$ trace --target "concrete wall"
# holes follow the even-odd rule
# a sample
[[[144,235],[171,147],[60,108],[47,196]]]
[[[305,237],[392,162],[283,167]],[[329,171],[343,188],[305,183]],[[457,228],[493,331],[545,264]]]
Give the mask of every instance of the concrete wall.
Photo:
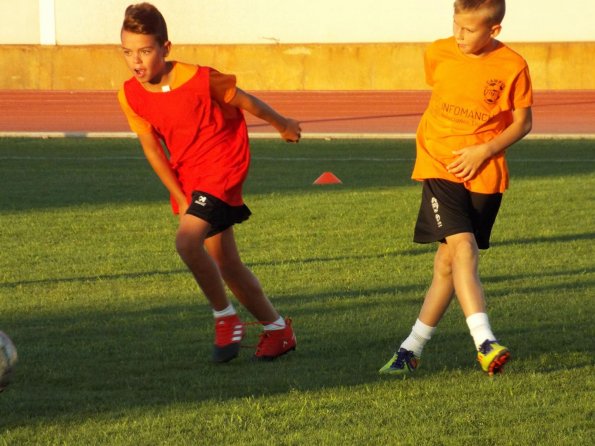
[[[326,44],[277,45],[175,45],[171,58],[216,67],[221,71],[236,74],[241,87],[248,90],[412,90],[425,89],[422,58],[425,43],[327,45]],[[15,45],[0,47],[0,89],[87,90],[113,90],[118,88],[124,80],[130,77],[118,47],[114,45],[86,46],[45,46]],[[571,43],[511,43],[512,47],[523,55],[529,63],[535,89],[595,89],[595,42]]]

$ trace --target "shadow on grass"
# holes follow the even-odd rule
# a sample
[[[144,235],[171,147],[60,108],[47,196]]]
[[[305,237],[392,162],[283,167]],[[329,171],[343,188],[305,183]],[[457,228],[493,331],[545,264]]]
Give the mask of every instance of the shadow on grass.
[[[0,282],[0,288],[11,288],[24,286],[47,285],[53,285],[61,283],[83,283],[115,280],[138,279],[145,277],[150,277],[169,276],[183,274],[189,274],[188,270],[183,268],[161,271],[141,271],[133,273],[104,274],[72,277],[64,277],[48,279],[36,279]],[[411,256],[424,255],[433,251],[427,247],[420,247],[407,250],[390,252],[381,254],[359,255],[361,254],[345,256],[313,257],[302,259],[286,259],[279,261],[265,261],[245,262],[249,268],[267,266],[299,264],[334,262],[353,260],[373,260],[406,256]]]
[[[0,139],[0,185],[3,191],[0,211],[15,211],[85,205],[150,202],[167,203],[167,193],[142,156],[137,140],[111,140],[73,138],[60,140]],[[332,186],[332,190],[361,191],[370,188],[413,187],[410,178],[415,149],[413,141],[375,140],[343,140],[329,141],[307,140],[291,150],[283,150],[286,146],[277,141],[260,140],[253,142],[253,163],[246,187],[246,194],[307,193],[315,190],[311,183],[324,171],[331,171],[344,181],[342,185]],[[523,141],[509,156],[513,178],[592,174],[595,168],[591,154],[591,143],[587,141]],[[564,147],[564,158],[560,154],[560,146]]]
[[[524,279],[547,278],[551,277],[555,278],[579,276],[583,277],[588,274],[595,274],[595,269],[588,268],[586,269],[572,269],[560,271],[551,271],[533,272],[529,274],[510,274],[497,276],[491,275],[484,275],[482,280],[486,283],[511,282]],[[587,285],[594,283],[592,281],[583,281],[580,282]],[[542,287],[531,287],[530,290],[537,290]],[[520,292],[520,290],[515,286],[515,292]],[[528,288],[525,293],[531,294]]]
[[[209,401],[222,402],[254,396],[288,395],[292,390],[313,391],[378,382],[377,369],[387,360],[394,344],[407,334],[421,306],[421,291],[426,284],[396,285],[352,290],[340,289],[312,295],[283,296],[282,311],[294,318],[299,343],[297,351],[272,363],[255,363],[250,360],[252,349],[243,350],[240,358],[228,364],[215,366],[209,362],[212,339],[212,318],[205,304],[169,305],[153,300],[116,303],[113,308],[102,311],[69,310],[63,313],[33,312],[20,316],[10,333],[19,348],[20,358],[12,386],[0,397],[0,424],[2,428],[91,417],[99,413],[126,417],[127,411],[138,407],[156,410],[175,404],[199,404]],[[589,325],[579,321],[571,327],[551,315],[538,331],[514,327],[499,331],[517,357],[538,358],[542,355],[559,353],[560,338],[564,346],[582,354],[591,354],[591,348],[584,340],[592,330]],[[427,351],[431,358],[425,368],[428,374],[444,368],[457,370],[476,365],[464,318],[456,321],[457,332],[439,333]],[[23,281],[1,284],[3,288],[33,285],[51,286],[61,282],[107,282],[112,280],[187,274],[184,268],[168,270]],[[427,254],[434,247],[425,246],[367,256],[316,256],[279,263],[308,263],[374,259]],[[578,239],[591,240],[595,234],[587,233],[505,241],[500,244],[565,242]],[[583,270],[542,272],[542,277],[557,275],[571,276],[585,274]],[[568,365],[562,360],[555,363],[548,362],[541,370],[552,371],[564,369]],[[245,344],[258,343],[258,328],[250,327]],[[510,276],[487,277],[487,281],[523,280],[524,275]],[[540,286],[520,291],[539,296]],[[249,266],[276,265],[274,261],[253,262]],[[555,290],[558,285],[543,282],[543,290]],[[542,341],[556,338],[555,345]]]
[[[132,279],[139,279],[145,277],[150,277],[169,276],[183,274],[188,274],[188,270],[182,268],[168,271],[145,271],[133,273],[106,274],[72,277],[64,277],[48,279],[34,279],[0,283],[0,288],[10,288],[26,286],[49,285],[54,285],[62,283],[82,283]]]
[[[560,235],[525,238],[497,241],[493,243],[493,246],[504,246],[528,244],[547,243],[561,243],[582,240],[591,240],[595,239],[595,232],[586,232],[584,233],[579,233]]]
[[[392,346],[406,335],[420,304],[420,298],[408,298],[418,287],[405,287],[396,292],[391,286],[344,293],[340,291],[311,296],[288,296],[283,304],[291,308],[299,343],[296,351],[269,364],[251,361],[252,348],[243,349],[239,358],[227,364],[217,365],[210,363],[212,319],[208,311],[195,305],[166,305],[149,308],[142,305],[109,311],[79,311],[68,314],[30,314],[19,319],[18,328],[12,335],[19,348],[20,360],[12,384],[0,398],[0,429],[29,425],[79,420],[104,414],[110,417],[124,417],[138,408],[156,411],[177,404],[199,405],[206,402],[225,402],[256,396],[288,395],[293,391],[319,391],[379,382],[377,371],[390,356]],[[547,322],[538,330],[509,328],[500,332],[518,360],[527,360],[540,372],[550,372],[589,364],[583,358],[571,364],[563,358],[540,365],[539,358],[544,355],[561,354],[559,347],[560,333],[567,332],[566,346],[587,359],[592,352],[589,346],[575,340],[591,331],[589,324],[578,322],[569,333],[563,323]],[[426,350],[423,370],[416,379],[425,379],[442,370],[459,371],[478,369],[463,316],[455,315],[457,325],[437,334]],[[249,327],[245,345],[256,344],[259,327]],[[388,308],[377,296],[396,293],[394,308]],[[323,309],[309,308],[311,304],[337,300],[344,299],[344,304],[330,304]],[[557,337],[557,345],[542,342],[545,336]],[[387,318],[391,323],[387,333]]]
[[[529,328],[525,327],[504,328],[500,327],[495,331],[501,343],[511,350],[511,359],[505,368],[505,376],[519,373],[544,374],[589,368],[595,365],[593,348],[581,340],[592,332],[591,321],[583,321],[572,324],[572,334],[568,324],[558,321],[547,321],[536,327]],[[421,367],[414,379],[430,377],[436,373],[443,372],[451,373],[456,372],[464,373],[475,370],[481,374],[473,346],[473,341],[469,334],[463,315],[461,313],[452,325],[457,329],[456,333],[451,327],[448,333],[438,331],[424,350]],[[555,343],[544,342],[544,339],[556,339]]]
[[[369,357],[377,343],[375,335],[370,336],[367,327],[371,321],[364,318],[377,303],[377,295],[395,293],[395,288],[387,287],[345,292],[337,291],[309,296],[286,296],[283,304],[294,318],[299,343],[297,351],[270,363],[261,363],[250,360],[254,349],[243,349],[239,358],[227,364],[215,365],[210,362],[213,328],[212,316],[205,305],[158,305],[151,307],[142,302],[125,304],[124,308],[102,311],[73,310],[67,313],[41,314],[31,313],[18,317],[18,328],[10,330],[19,351],[20,359],[12,384],[0,400],[0,426],[6,428],[29,424],[52,422],[58,419],[78,419],[103,413],[125,416],[127,410],[140,407],[149,407],[153,410],[177,403],[199,404],[207,401],[225,401],[254,396],[286,394],[295,389],[306,391],[360,384],[376,380],[376,364]],[[249,326],[245,345],[254,345],[258,342],[259,326]],[[410,314],[420,302],[401,298],[398,305],[411,307]],[[330,302],[322,311],[317,305]],[[409,290],[401,289],[402,296]]]
[[[208,402],[226,402],[254,396],[288,395],[293,391],[318,391],[378,382],[377,370],[390,356],[393,347],[406,336],[420,308],[422,285],[373,287],[360,290],[333,290],[313,295],[287,295],[280,302],[283,312],[293,317],[298,340],[298,350],[271,363],[259,363],[251,360],[254,345],[258,342],[259,326],[249,326],[244,344],[253,348],[243,349],[239,358],[227,364],[215,365],[210,362],[213,320],[205,304],[162,304],[148,296],[147,301],[123,302],[103,311],[78,309],[57,313],[29,313],[18,317],[18,322],[9,330],[19,350],[20,360],[12,384],[0,398],[0,428],[78,420],[103,414],[112,417],[126,417],[130,411],[140,408],[157,411],[175,404],[199,405]],[[575,320],[571,327],[558,315],[547,315],[537,329],[515,326],[497,330],[521,363],[519,370],[549,372],[588,365],[593,349],[584,341],[592,330],[589,322]],[[456,306],[448,312],[439,331],[424,353],[424,367],[418,379],[426,379],[441,371],[461,371],[478,369],[464,318]],[[562,354],[569,349],[580,357],[571,363]],[[558,361],[541,359],[558,355]],[[556,344],[542,342],[556,337]],[[531,295],[538,296],[540,291],[532,288]],[[571,270],[559,274],[576,274],[580,272]],[[550,289],[552,284],[544,284],[544,289]]]

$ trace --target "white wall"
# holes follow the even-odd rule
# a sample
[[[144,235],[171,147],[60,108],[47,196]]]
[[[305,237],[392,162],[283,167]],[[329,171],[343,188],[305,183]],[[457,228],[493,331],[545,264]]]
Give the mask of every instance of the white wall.
[[[39,43],[40,39],[39,28],[39,9],[37,0],[22,0],[18,1],[0,0],[0,16],[2,19],[2,24],[0,27],[0,44],[25,43]]]
[[[176,44],[287,43],[317,43],[420,42],[430,41],[451,34],[452,0],[161,0],[152,0],[163,13],[170,29],[170,39]],[[41,39],[40,30],[53,28],[40,26],[39,3],[53,2],[55,13],[55,40],[58,45],[91,44],[118,44],[119,31],[125,7],[138,0],[0,0],[0,15],[2,22],[0,29],[0,44],[39,44]],[[557,41],[595,41],[595,0],[509,0],[501,38],[508,42]]]

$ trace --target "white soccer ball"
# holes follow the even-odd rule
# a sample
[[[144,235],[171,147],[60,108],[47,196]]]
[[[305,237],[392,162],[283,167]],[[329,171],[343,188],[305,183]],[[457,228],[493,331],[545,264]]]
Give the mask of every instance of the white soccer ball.
[[[17,361],[17,353],[16,348],[12,341],[4,332],[0,331],[0,393],[9,383],[12,372]]]

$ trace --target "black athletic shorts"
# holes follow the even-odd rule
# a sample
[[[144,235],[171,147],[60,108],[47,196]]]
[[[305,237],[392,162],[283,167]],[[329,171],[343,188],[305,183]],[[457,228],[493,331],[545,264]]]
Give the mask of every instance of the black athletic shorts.
[[[207,238],[215,235],[224,231],[233,225],[245,221],[250,217],[251,213],[250,209],[244,204],[240,206],[232,206],[208,193],[195,190],[192,194],[192,200],[189,207],[185,213],[193,215],[206,221],[211,224],[211,228],[207,234]]]
[[[469,232],[474,234],[479,249],[488,249],[491,232],[502,200],[502,193],[488,194],[481,194],[468,191],[463,184],[440,179],[428,179],[423,181],[422,196],[421,204],[414,233],[414,242],[420,243],[445,242],[446,237],[460,233]]]

